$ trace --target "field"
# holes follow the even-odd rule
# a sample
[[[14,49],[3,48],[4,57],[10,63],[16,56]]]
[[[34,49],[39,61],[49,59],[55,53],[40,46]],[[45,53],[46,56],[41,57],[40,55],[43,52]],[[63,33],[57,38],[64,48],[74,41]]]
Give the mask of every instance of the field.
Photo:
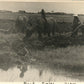
[[[68,72],[70,74],[69,77],[77,79],[80,81],[84,81],[83,79],[84,77],[84,38],[82,37],[76,37],[75,39],[69,38],[67,37],[67,39],[60,38],[60,40],[58,39],[56,46],[53,45],[49,43],[49,45],[42,48],[42,42],[37,39],[24,42],[23,40],[24,34],[19,33],[15,33],[13,32],[15,27],[15,22],[12,20],[0,20],[0,69],[6,71],[11,68],[19,65],[23,65],[24,63],[32,65],[38,65],[39,67],[42,66],[49,67],[49,69],[56,70],[56,69],[67,72],[63,75],[66,75],[66,77]],[[66,31],[64,32],[69,32],[68,28],[67,30],[65,29]],[[42,72],[39,74],[42,75]],[[70,27],[68,23],[69,29]],[[21,72],[25,72],[25,70]],[[60,43],[62,42],[63,44]],[[56,72],[57,73],[60,71]],[[62,25],[61,27],[63,27]],[[61,29],[60,31],[62,31]],[[66,36],[64,37],[65,38]],[[65,45],[67,46],[64,46]],[[59,80],[60,82],[60,79]]]

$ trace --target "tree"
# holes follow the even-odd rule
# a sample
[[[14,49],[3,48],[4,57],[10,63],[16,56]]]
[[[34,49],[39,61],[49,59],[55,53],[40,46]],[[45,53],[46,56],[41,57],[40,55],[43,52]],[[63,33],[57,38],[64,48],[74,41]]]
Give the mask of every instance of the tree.
[[[20,10],[17,12],[22,13],[26,13],[26,11],[24,10]]]

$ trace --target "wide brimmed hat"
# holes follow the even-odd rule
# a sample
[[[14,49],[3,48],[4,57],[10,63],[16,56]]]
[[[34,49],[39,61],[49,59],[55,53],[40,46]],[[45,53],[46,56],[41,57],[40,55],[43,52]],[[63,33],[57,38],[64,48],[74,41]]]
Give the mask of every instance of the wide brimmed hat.
[[[78,14],[74,14],[73,16],[78,16]]]

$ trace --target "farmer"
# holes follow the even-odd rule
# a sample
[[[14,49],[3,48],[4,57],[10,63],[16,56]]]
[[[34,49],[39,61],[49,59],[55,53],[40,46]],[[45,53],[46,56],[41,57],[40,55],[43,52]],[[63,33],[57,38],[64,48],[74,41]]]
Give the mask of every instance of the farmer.
[[[41,16],[46,22],[46,17],[44,9],[42,9],[41,12]]]
[[[76,28],[80,25],[80,21],[78,17],[76,16],[74,16],[73,24],[72,29],[73,27],[73,35],[75,35],[76,36],[78,32],[78,28],[76,31]]]
[[[44,35],[46,33],[47,29],[47,21],[44,9],[41,10],[41,16],[43,20],[44,18]]]

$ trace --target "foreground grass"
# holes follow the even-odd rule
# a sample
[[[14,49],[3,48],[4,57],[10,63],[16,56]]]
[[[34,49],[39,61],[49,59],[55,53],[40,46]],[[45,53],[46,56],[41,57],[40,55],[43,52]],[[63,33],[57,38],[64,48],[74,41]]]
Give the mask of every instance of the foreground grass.
[[[41,50],[31,51],[32,56],[41,62],[44,62],[52,64],[59,64],[64,65],[77,66],[78,65],[79,66],[84,65],[84,61],[83,63],[84,57],[84,46],[68,46],[70,47],[62,48],[58,48],[56,49],[52,48],[54,49],[46,48],[43,50]]]
[[[65,47],[56,47],[58,48],[53,47],[49,46],[51,47],[46,47],[42,49],[38,50],[40,49],[34,49],[33,50],[34,46],[31,46],[27,44],[23,44],[25,43],[21,40],[23,37],[23,35],[19,34],[6,34],[6,35],[2,33],[0,35],[0,68],[4,70],[8,70],[8,69],[18,65],[19,63],[20,65],[25,63],[30,64],[28,63],[33,64],[45,66],[43,65],[48,66],[49,66],[49,68],[53,69],[57,69],[57,68],[61,70],[65,70],[67,72],[76,74],[76,76],[83,76],[84,70],[84,45],[69,45]],[[24,47],[26,47],[27,51],[25,51]],[[27,42],[28,44],[28,41]]]
[[[8,35],[1,34],[0,37],[1,38],[0,41],[1,48],[0,49],[1,54],[0,57],[1,57],[6,53],[7,55],[7,53],[10,55],[3,58],[10,58],[10,57],[16,60],[17,59],[18,60],[28,59],[25,61],[28,62],[29,62],[29,60],[33,59],[37,60],[35,62],[43,63],[53,65],[57,65],[57,66],[59,65],[61,67],[65,67],[66,69],[66,65],[68,67],[76,66],[80,67],[78,66],[84,66],[84,61],[83,63],[84,57],[84,46],[82,45],[74,46],[76,45],[72,46],[68,46],[64,48],[59,48],[45,47],[45,48],[41,50],[33,49],[33,45],[31,49],[25,45],[24,44],[20,39],[20,37],[22,37],[21,35],[17,34],[6,34]],[[27,52],[22,48],[26,47],[28,50],[28,52]],[[18,53],[19,51],[19,55]],[[26,56],[24,55],[26,54]],[[31,62],[33,62],[32,60]],[[25,51],[25,54],[24,53]],[[15,58],[16,56],[16,59]],[[21,59],[22,58],[24,59]]]

